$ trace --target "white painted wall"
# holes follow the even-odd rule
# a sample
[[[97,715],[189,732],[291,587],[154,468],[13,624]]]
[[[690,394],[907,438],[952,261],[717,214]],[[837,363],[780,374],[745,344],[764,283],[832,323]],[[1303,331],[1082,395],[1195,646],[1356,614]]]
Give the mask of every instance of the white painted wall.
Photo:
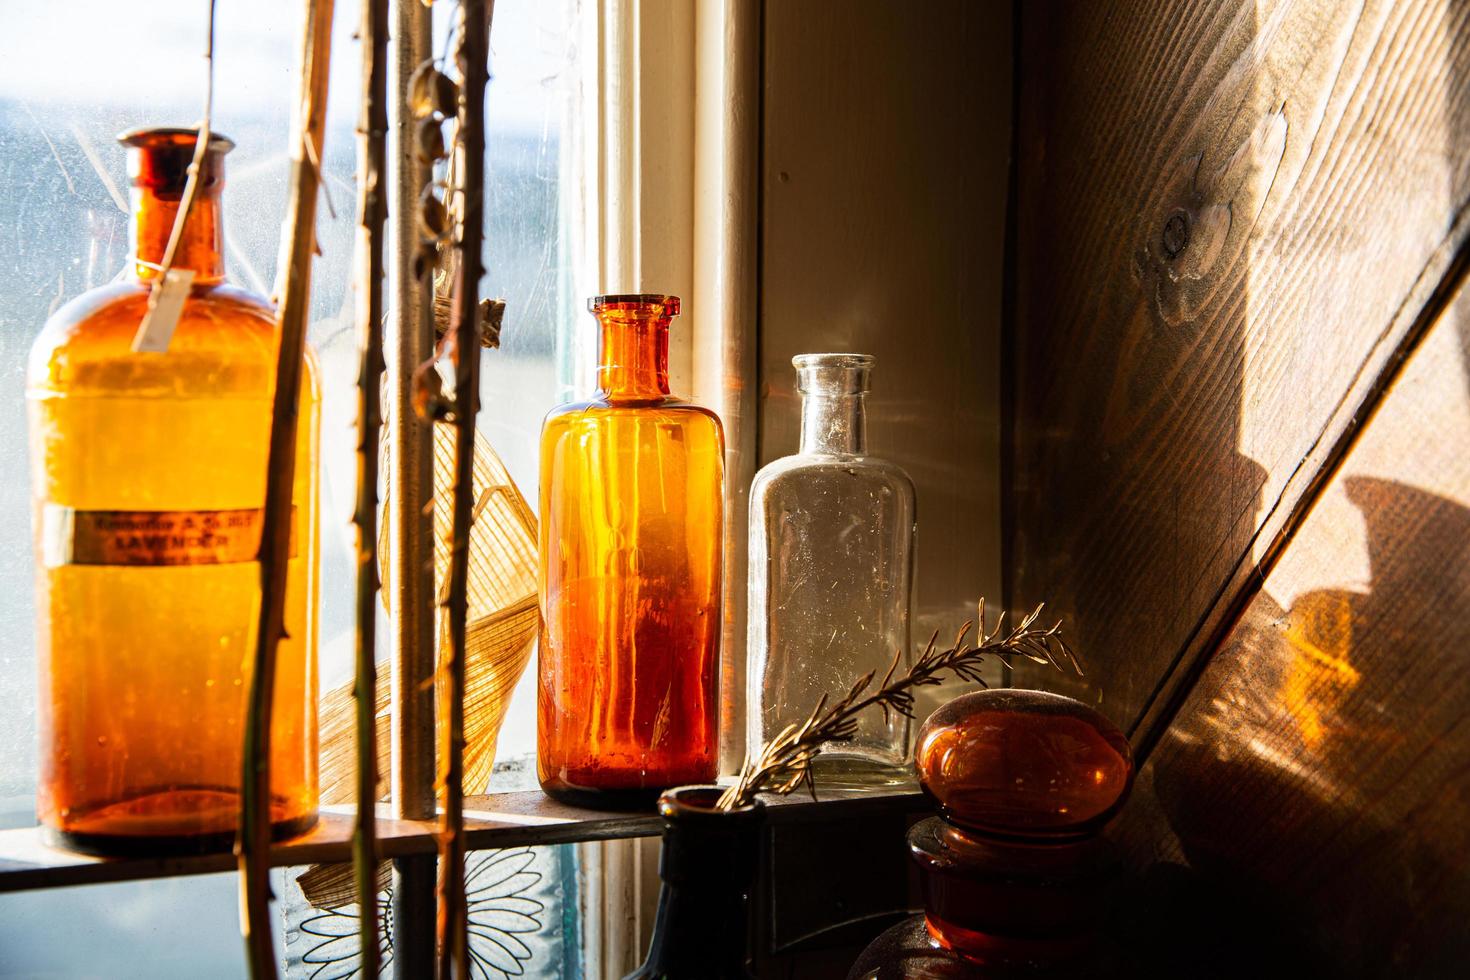
[[[1000,322],[1011,105],[1010,3],[937,0],[908,4],[874,0],[767,0],[764,15],[759,361],[761,408],[759,455],[762,463],[797,450],[800,407],[790,358],[803,351],[855,351],[877,355],[869,406],[870,449],[903,465],[917,484],[919,518],[915,642],[936,629],[950,639],[984,594],[1000,609]]]

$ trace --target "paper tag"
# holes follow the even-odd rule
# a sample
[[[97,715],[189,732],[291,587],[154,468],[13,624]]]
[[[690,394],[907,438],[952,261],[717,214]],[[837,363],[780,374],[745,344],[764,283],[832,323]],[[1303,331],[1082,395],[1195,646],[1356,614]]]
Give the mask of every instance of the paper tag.
[[[51,568],[67,565],[171,566],[252,562],[257,560],[261,542],[264,512],[261,508],[206,511],[85,511],[48,503],[42,513],[42,547],[45,566]],[[292,508],[289,556],[296,556],[297,535],[296,508]]]
[[[132,342],[132,351],[163,353],[167,351],[178,322],[184,301],[188,298],[195,275],[194,270],[170,270],[164,276],[161,283],[154,286],[150,295],[148,308]]]

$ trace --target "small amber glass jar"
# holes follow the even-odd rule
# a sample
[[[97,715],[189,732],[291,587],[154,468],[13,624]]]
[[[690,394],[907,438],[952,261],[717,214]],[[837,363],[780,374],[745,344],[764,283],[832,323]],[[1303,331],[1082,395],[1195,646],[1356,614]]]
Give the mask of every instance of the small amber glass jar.
[[[685,783],[711,782],[716,775],[718,722],[717,684],[721,605],[723,435],[714,412],[671,398],[668,377],[668,330],[679,299],[660,295],[597,296],[589,306],[600,323],[599,389],[592,400],[556,408],[545,421],[541,441],[540,564],[543,628],[539,652],[538,776],[545,791],[569,802],[613,807],[651,805],[661,790]]]
[[[1096,710],[1069,698],[1035,690],[984,690],[958,697],[933,713],[919,732],[915,757],[922,787],[941,814],[916,823],[908,833],[909,852],[919,872],[926,912],[883,933],[854,964],[848,980],[916,980],[939,977],[969,980],[1022,976],[1103,978],[1128,975],[1101,929],[1116,888],[1119,866],[1115,853],[1099,831],[1125,804],[1134,776],[1131,748],[1121,731]]]
[[[131,180],[133,252],[130,277],[66,303],[48,322],[31,350],[28,373],[37,591],[40,765],[37,813],[50,839],[64,846],[93,853],[187,853],[229,848],[237,827],[244,715],[260,590],[258,565],[278,331],[270,301],[224,283],[220,203],[227,138],[214,135],[172,268],[195,273],[166,353],[135,353],[132,348],[178,208],[195,142],[194,130],[149,129],[125,134]],[[279,648],[272,732],[272,823],[279,837],[314,825],[317,809],[316,598],[318,394],[314,366],[308,356],[302,394],[286,604],[286,639]]]

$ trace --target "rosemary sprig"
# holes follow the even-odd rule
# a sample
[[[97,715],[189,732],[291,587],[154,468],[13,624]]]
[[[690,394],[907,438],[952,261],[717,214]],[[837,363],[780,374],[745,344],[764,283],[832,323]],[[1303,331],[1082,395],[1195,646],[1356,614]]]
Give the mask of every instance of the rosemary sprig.
[[[827,694],[822,696],[804,722],[789,725],[764,745],[759,755],[747,759],[738,781],[724,791],[717,803],[719,809],[730,810],[751,804],[758,793],[788,794],[805,784],[815,797],[816,789],[811,765],[823,743],[851,738],[856,732],[858,714],[876,705],[888,719],[893,711],[913,719],[916,689],[939,684],[948,674],[986,686],[979,669],[987,658],[994,657],[1009,666],[1018,657],[1060,669],[1070,668],[1081,674],[1080,664],[1061,633],[1060,621],[1045,629],[1034,626],[1044,606],[1040,605],[1014,627],[1004,632],[1004,613],[987,629],[983,599],[980,604],[978,642],[972,646],[965,642],[975,624],[966,622],[950,648],[936,651],[937,631],[932,635],[924,651],[907,672],[894,679],[904,651],[897,651],[877,690],[870,693],[877,671],[862,675],[842,698],[829,706]]]

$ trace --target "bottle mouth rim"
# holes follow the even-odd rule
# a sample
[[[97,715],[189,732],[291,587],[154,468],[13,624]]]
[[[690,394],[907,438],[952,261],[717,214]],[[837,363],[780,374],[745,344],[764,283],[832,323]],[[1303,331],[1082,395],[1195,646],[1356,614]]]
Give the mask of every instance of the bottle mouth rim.
[[[193,147],[198,137],[199,129],[195,127],[145,127],[132,128],[118,134],[115,139],[122,145],[133,148],[156,148],[167,145]],[[235,146],[234,141],[218,131],[210,130],[207,153],[229,153]]]
[[[730,810],[718,810],[715,804],[724,791],[724,787],[715,785],[690,785],[671,788],[663,792],[658,799],[658,812],[666,819],[708,821],[715,821],[721,823],[740,822],[763,813],[765,804],[758,799],[750,804]]]
[[[612,311],[638,311],[659,312],[668,317],[679,315],[681,308],[681,302],[678,296],[666,294],[644,293],[632,293],[628,294],[604,294],[591,297],[588,301],[588,310],[593,313]]]
[[[798,370],[813,368],[871,368],[876,359],[874,355],[858,353],[836,352],[824,352],[820,353],[804,353],[792,357],[792,364]]]
[[[870,375],[876,357],[867,354],[834,352],[830,353],[804,353],[791,358],[797,373],[797,390],[804,395],[833,397],[864,396],[869,390]]]

